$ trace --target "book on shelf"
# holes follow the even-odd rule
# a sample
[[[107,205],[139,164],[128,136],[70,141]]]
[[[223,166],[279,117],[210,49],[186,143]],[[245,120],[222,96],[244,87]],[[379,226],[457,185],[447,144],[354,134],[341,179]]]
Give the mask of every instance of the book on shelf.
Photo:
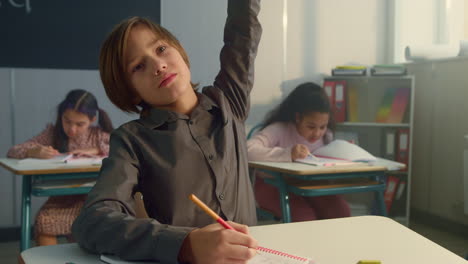
[[[399,162],[404,163],[407,167],[409,160],[409,143],[410,139],[409,136],[410,132],[409,129],[403,128],[397,130],[396,154],[396,161]],[[403,169],[405,170],[408,168],[406,167]]]
[[[397,191],[397,187],[400,180],[398,177],[392,175],[388,175],[387,177],[386,184],[386,188],[384,192],[384,201],[386,206],[387,214],[390,212],[394,199],[395,195]]]
[[[330,105],[336,122],[344,122],[346,119],[346,81],[337,81],[325,80],[323,86],[323,88],[329,99]]]
[[[367,70],[366,68],[362,69],[347,69],[334,68],[331,72],[333,76],[365,76],[367,72]]]
[[[378,64],[371,67],[370,71],[371,75],[376,76],[398,76],[405,75],[407,74],[407,70],[405,66],[396,64]]]
[[[388,128],[383,130],[382,143],[383,157],[390,160],[395,160],[395,155],[396,137],[396,133],[394,129],[393,129]]]
[[[387,88],[386,90],[379,108],[378,108],[376,117],[375,121],[381,123],[400,123],[404,121],[405,114],[407,110],[408,103],[410,94],[410,88]]]

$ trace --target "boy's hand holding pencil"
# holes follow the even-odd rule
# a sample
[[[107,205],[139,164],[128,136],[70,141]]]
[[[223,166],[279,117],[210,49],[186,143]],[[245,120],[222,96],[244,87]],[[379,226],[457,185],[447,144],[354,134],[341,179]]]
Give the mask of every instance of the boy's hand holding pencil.
[[[256,255],[257,241],[249,235],[248,227],[234,222],[226,222],[196,197],[192,194],[189,198],[213,218],[218,222],[192,231],[185,239],[179,254],[179,262],[202,263],[245,263]]]

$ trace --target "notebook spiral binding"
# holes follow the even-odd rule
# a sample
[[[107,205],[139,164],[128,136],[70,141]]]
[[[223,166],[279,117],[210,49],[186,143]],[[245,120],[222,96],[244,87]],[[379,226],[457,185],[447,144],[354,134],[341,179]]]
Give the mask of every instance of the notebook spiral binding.
[[[279,251],[272,249],[267,248],[259,246],[258,245],[257,250],[267,253],[278,255],[280,256],[289,258],[301,261],[308,261],[308,259],[306,258],[293,255]]]

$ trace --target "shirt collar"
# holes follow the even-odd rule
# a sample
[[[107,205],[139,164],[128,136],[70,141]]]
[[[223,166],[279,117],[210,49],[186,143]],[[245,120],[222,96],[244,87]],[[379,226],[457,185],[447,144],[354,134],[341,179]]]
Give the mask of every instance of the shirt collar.
[[[191,118],[186,115],[167,110],[155,108],[150,108],[148,116],[144,117],[140,117],[140,121],[146,126],[151,127],[149,128],[154,129],[166,123],[171,123],[177,120],[182,119],[186,120]],[[192,113],[196,111],[207,111],[212,113],[212,110],[219,110],[219,106],[210,98],[204,94],[197,92],[197,96],[199,100],[198,104],[195,108]]]

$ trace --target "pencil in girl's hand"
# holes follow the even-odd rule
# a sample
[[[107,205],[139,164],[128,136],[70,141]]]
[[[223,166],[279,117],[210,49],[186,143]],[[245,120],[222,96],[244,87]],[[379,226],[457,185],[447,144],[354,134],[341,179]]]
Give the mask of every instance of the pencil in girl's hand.
[[[310,158],[314,160],[315,160],[319,161],[320,159],[316,157],[316,156],[311,153],[309,153],[308,156]]]
[[[229,229],[236,230],[231,226],[218,215],[205,204],[200,200],[193,194],[192,194],[189,196],[190,200],[191,200],[209,215],[220,224],[227,229]]]

